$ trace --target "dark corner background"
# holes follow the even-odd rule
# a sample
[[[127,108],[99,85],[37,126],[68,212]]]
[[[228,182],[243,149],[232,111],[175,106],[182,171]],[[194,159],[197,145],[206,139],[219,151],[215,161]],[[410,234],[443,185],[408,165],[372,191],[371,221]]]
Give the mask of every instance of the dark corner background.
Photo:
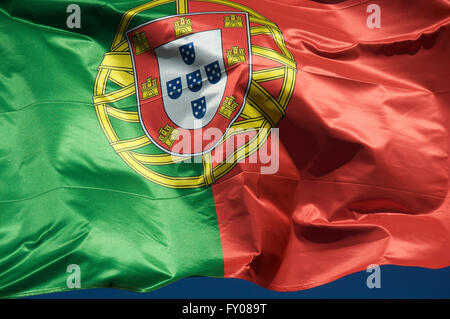
[[[381,266],[381,288],[375,288],[369,289],[366,284],[367,277],[372,273],[360,272],[349,275],[331,283],[307,290],[292,292],[278,292],[267,290],[247,281],[236,279],[232,279],[197,277],[180,280],[167,286],[148,293],[139,293],[116,289],[105,288],[78,290],[27,297],[37,299],[51,299],[55,298],[74,299],[82,298],[93,299],[101,298],[112,299],[223,299],[287,299],[334,298],[371,299],[375,298],[386,299],[396,298],[407,299],[411,298],[430,299],[450,299],[450,267],[439,269],[429,269],[414,267],[387,266]]]

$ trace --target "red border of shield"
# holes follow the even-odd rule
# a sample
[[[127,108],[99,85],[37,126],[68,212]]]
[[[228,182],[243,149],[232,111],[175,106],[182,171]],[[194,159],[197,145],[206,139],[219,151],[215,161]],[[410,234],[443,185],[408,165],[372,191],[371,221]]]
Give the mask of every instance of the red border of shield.
[[[126,33],[131,53],[135,79],[140,122],[146,134],[153,143],[165,152],[173,155],[194,156],[209,152],[217,145],[235,120],[239,117],[245,103],[251,80],[252,73],[251,64],[251,50],[248,14],[244,12],[203,12],[170,16],[154,20],[131,29]],[[171,121],[164,110],[163,100],[161,96],[162,89],[160,80],[160,72],[157,59],[153,49],[177,39],[174,29],[174,22],[180,19],[180,17],[191,18],[193,32],[186,35],[204,31],[222,29],[222,43],[224,63],[227,73],[227,84],[219,106],[212,120],[202,129],[189,130],[179,127]],[[157,84],[159,95],[143,100],[142,96],[141,85],[150,77],[157,80]],[[150,47],[147,52],[138,55],[134,54],[136,49],[132,38],[137,31],[144,33]],[[227,62],[227,52],[234,46],[245,49],[245,61],[229,66]],[[219,114],[220,107],[226,98],[232,95],[235,97],[238,105],[231,115],[229,119]],[[170,145],[160,140],[161,130],[168,126],[179,131],[178,138]],[[242,18],[243,28],[224,28],[224,18],[233,14]],[[212,127],[221,131],[221,135],[204,136],[205,130]],[[179,152],[173,152],[172,149],[179,149]],[[190,141],[183,141],[186,137]],[[187,151],[186,146],[191,146]]]

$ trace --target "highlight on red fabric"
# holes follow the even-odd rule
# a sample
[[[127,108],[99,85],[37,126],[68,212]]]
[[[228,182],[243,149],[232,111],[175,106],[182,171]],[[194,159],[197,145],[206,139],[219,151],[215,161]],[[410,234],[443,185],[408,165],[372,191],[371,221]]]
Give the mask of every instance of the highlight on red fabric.
[[[236,0],[275,22],[283,32],[288,48],[294,55],[298,68],[295,90],[286,115],[278,124],[280,135],[280,170],[272,175],[260,174],[258,165],[241,163],[229,174],[212,186],[217,213],[225,263],[225,276],[250,280],[265,287],[283,291],[305,289],[326,283],[348,274],[366,269],[369,264],[389,264],[435,268],[450,266],[449,130],[450,116],[450,4],[444,0],[421,0],[408,2],[384,0],[375,1],[381,8],[381,28],[370,29],[366,26],[368,1],[286,1],[277,2],[277,10],[273,9],[272,1]]]

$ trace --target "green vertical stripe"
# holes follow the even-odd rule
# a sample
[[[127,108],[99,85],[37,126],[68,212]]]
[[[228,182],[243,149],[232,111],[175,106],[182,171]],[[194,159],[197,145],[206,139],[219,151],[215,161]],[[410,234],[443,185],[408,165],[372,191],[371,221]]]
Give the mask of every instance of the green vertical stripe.
[[[0,72],[0,194],[0,296],[12,296],[66,290],[67,268],[69,264],[81,265],[81,287],[118,287],[142,291],[147,291],[183,277],[196,275],[223,276],[223,260],[212,192],[209,187],[183,190],[166,188],[148,181],[139,175],[120,158],[109,144],[99,124],[92,101],[93,88],[98,66],[109,49],[120,20],[124,12],[147,1],[78,1],[82,11],[81,29],[69,30],[66,26],[66,6],[74,1],[3,1],[0,5],[0,50],[2,57]],[[133,23],[141,22],[176,13],[175,2],[140,14]],[[179,163],[171,168],[165,167],[164,173],[179,174],[188,171],[191,175],[202,174],[202,164]],[[144,134],[138,124],[126,134],[138,136]]]

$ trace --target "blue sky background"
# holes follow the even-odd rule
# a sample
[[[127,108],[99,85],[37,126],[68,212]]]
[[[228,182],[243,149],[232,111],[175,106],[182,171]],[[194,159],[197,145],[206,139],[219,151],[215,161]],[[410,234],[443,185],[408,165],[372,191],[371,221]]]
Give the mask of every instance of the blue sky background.
[[[381,267],[381,288],[369,289],[366,285],[366,279],[372,273],[360,272],[349,275],[331,283],[307,290],[292,292],[277,292],[265,289],[247,281],[236,279],[232,279],[196,277],[180,280],[170,285],[148,293],[139,293],[110,288],[77,290],[59,293],[55,293],[31,297],[27,298],[65,298],[69,299],[86,298],[98,298],[167,299],[194,299],[198,298],[211,299],[241,299],[250,298],[257,299],[264,298],[277,299],[281,298],[286,299],[331,298],[419,298],[423,299],[434,298],[450,298],[450,267],[435,270],[415,267],[404,267],[387,265]]]

